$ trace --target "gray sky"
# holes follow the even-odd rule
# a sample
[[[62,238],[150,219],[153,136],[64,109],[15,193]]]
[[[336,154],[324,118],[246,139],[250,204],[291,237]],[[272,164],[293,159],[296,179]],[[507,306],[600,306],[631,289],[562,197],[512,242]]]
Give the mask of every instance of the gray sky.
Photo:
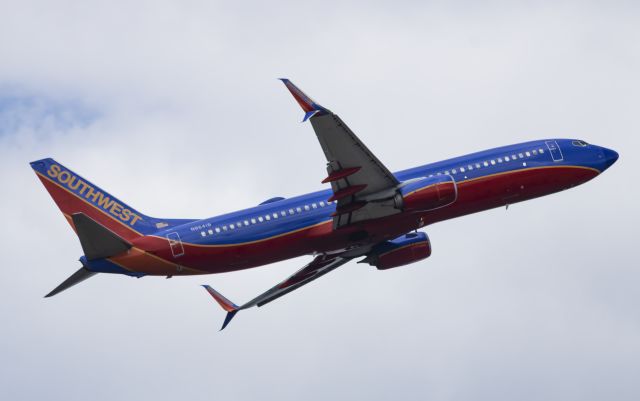
[[[123,400],[268,400],[387,399],[426,400],[636,400],[640,398],[640,276],[637,259],[639,132],[640,11],[634,2],[484,2],[413,2],[311,3],[159,1],[137,2],[0,2],[0,179],[5,189],[0,204],[5,219],[3,277],[0,283],[0,399]],[[98,276],[50,300],[41,297],[77,269],[82,248],[27,162],[50,155],[147,214],[163,217],[205,217],[250,206],[274,196],[290,196],[322,188],[324,158],[310,125],[299,123],[303,114],[277,78],[288,77],[319,102],[337,112],[390,169],[396,170],[496,146],[549,137],[576,137],[620,151],[620,161],[602,176],[572,191],[428,227],[434,251],[427,261],[385,272],[352,263],[266,307],[242,312],[225,332],[217,332],[225,314],[198,285],[207,282],[237,303],[248,300],[307,263],[307,257],[238,273],[189,278]]]

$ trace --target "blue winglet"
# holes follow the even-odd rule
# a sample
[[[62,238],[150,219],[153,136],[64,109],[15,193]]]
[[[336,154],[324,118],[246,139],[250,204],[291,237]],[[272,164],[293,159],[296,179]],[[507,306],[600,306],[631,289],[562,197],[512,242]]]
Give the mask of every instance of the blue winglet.
[[[235,311],[228,312],[226,316],[220,331],[224,330],[225,328],[230,322],[236,314],[239,311],[237,310],[233,310]]]
[[[321,111],[319,110],[311,110],[313,111],[306,112],[302,121],[300,122],[305,122],[310,118],[319,112]]]

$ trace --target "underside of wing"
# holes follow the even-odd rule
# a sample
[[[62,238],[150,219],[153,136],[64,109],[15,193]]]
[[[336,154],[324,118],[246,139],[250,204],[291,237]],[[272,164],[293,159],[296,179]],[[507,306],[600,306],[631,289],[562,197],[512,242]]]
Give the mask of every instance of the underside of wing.
[[[333,255],[321,255],[314,258],[314,260],[283,281],[243,305],[237,306],[208,285],[203,286],[228,314],[221,329],[222,330],[227,326],[236,313],[242,310],[256,306],[260,307],[326,274],[352,259]]]
[[[285,84],[306,113],[305,118],[309,118],[327,160],[327,176],[322,183],[330,183],[333,191],[330,201],[338,201],[334,219],[334,230],[356,222],[393,215],[400,212],[401,199],[397,197],[399,182],[388,169],[349,128],[337,115],[313,101],[290,81],[286,80]]]

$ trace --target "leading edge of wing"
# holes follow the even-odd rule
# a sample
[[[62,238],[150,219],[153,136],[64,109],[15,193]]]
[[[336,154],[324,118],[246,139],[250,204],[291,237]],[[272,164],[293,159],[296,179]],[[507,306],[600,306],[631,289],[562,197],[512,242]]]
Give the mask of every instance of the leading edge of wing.
[[[302,121],[303,122],[307,121],[308,119],[317,114],[331,113],[330,111],[317,103],[307,95],[287,78],[278,78],[283,82],[294,98],[301,107],[305,113],[305,115]]]

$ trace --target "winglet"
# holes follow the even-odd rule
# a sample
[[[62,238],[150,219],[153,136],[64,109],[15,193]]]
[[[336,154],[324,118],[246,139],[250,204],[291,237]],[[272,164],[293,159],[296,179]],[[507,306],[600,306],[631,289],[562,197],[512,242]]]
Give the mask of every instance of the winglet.
[[[237,305],[232,302],[208,285],[202,285],[223,309],[228,312],[226,317],[220,330],[221,332],[228,325],[235,315],[240,309]]]
[[[296,86],[289,80],[285,78],[280,78],[292,95],[297,102],[305,112],[305,115],[302,121],[303,122],[307,121],[310,118],[319,113],[324,113],[329,112],[329,110],[318,104],[301,90]]]

